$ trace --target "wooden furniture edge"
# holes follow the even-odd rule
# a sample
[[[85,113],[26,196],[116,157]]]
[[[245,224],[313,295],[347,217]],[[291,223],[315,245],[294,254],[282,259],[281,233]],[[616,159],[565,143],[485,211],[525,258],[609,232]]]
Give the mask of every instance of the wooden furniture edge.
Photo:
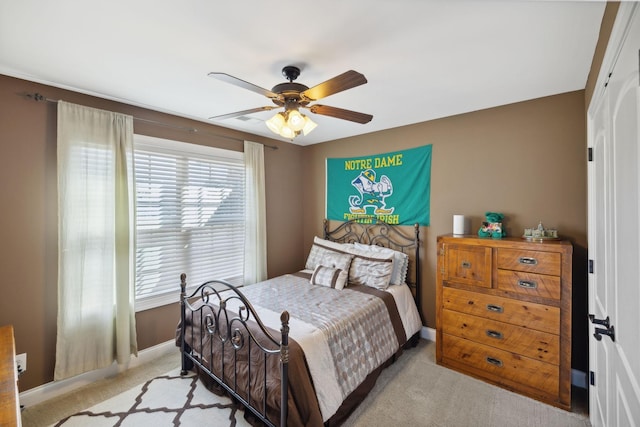
[[[21,426],[21,420],[17,381],[18,377],[16,368],[15,353],[14,331],[11,325],[0,326],[0,426]]]

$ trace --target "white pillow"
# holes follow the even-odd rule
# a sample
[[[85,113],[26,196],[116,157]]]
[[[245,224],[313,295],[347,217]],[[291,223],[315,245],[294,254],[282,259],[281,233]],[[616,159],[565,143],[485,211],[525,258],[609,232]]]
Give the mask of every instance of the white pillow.
[[[394,265],[391,277],[390,284],[394,285],[403,284],[405,283],[408,270],[408,255],[402,252],[387,248],[375,245],[368,245],[360,243],[353,243],[354,247],[362,251],[367,251],[376,254],[381,254],[385,256],[393,256],[394,261],[393,262]]]
[[[340,269],[348,273],[354,255],[345,253],[344,254],[335,252],[328,252],[323,255],[320,261],[319,265],[327,267],[335,268]]]
[[[316,236],[314,238],[314,242],[311,248],[305,265],[305,269],[314,270],[317,266],[321,264],[322,258],[328,254],[343,254],[347,253],[346,249],[348,245],[327,240],[322,239]],[[344,271],[348,271],[348,267],[347,269]]]
[[[393,258],[380,258],[361,255],[357,255],[353,258],[349,272],[349,276],[348,280],[349,284],[364,285],[383,290],[387,289],[390,283],[391,275],[393,268]]]
[[[347,271],[337,268],[320,265],[318,265],[315,269],[311,277],[310,282],[313,285],[324,286],[341,290],[345,287],[348,276]]]

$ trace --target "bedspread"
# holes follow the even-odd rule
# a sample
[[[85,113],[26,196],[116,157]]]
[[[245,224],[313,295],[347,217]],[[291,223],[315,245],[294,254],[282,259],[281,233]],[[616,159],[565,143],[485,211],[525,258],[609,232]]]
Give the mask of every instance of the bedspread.
[[[252,301],[260,316],[271,327],[285,309],[291,314],[290,337],[300,344],[306,356],[324,421],[333,415],[343,401],[364,379],[367,375],[393,355],[407,340],[392,296],[385,292],[364,286],[350,286],[342,290],[310,285],[306,274],[286,275],[254,285],[242,288],[242,292]]]
[[[342,290],[310,285],[308,273],[296,273],[282,276],[253,285],[241,288],[241,292],[247,297],[266,326],[273,330],[276,338],[280,327],[280,313],[286,309],[290,315],[290,335],[294,349],[298,344],[303,353],[302,362],[290,360],[294,372],[302,366],[308,367],[310,380],[299,379],[300,373],[293,374],[290,381],[292,398],[297,407],[303,398],[298,394],[304,393],[306,380],[313,386],[322,420],[326,421],[334,415],[346,397],[362,383],[367,376],[395,354],[406,341],[407,337],[393,297],[390,293],[364,286],[350,286]],[[317,415],[302,413],[298,406],[289,418],[300,418],[304,425],[308,419],[317,418]],[[278,396],[269,392],[268,405],[277,405]],[[302,412],[314,410],[314,403],[305,402]],[[230,310],[237,312],[239,308],[238,303],[229,305]],[[299,381],[303,384],[293,384]]]

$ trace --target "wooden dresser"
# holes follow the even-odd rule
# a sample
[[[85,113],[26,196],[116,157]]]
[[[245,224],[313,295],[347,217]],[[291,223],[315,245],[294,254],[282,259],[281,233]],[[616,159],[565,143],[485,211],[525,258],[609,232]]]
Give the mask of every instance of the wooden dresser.
[[[17,373],[15,359],[15,347],[13,330],[13,326],[0,326],[0,426],[21,426],[21,417],[18,396]]]
[[[449,235],[437,237],[438,255],[436,305],[436,359],[439,364],[555,406],[569,410],[571,406],[571,341],[572,245],[566,241],[529,242],[520,238],[497,239]]]

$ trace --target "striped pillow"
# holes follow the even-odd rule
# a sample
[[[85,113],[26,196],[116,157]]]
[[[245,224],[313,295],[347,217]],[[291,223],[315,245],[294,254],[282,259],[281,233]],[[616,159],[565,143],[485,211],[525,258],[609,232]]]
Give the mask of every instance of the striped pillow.
[[[328,265],[321,263],[324,257],[329,254],[345,254],[347,246],[343,244],[322,239],[316,236],[313,244],[311,248],[304,269],[313,270],[319,265]],[[348,270],[348,266],[347,268],[344,270]]]
[[[325,253],[318,264],[326,267],[330,267],[342,270],[345,272],[349,272],[350,266],[355,255],[350,254],[333,252],[331,253]]]
[[[354,243],[354,248],[358,250],[372,252],[374,257],[385,256],[383,257],[393,256],[393,261],[394,265],[390,281],[391,285],[405,284],[408,271],[408,255],[402,252],[387,248],[375,245],[369,245],[358,243]],[[362,255],[363,253],[355,252]]]
[[[311,277],[310,282],[313,285],[324,286],[340,290],[344,288],[348,277],[347,272],[341,269],[319,265],[315,269]]]
[[[380,258],[356,255],[351,262],[348,278],[349,284],[364,285],[382,290],[386,290],[389,286],[393,269],[393,258]]]

